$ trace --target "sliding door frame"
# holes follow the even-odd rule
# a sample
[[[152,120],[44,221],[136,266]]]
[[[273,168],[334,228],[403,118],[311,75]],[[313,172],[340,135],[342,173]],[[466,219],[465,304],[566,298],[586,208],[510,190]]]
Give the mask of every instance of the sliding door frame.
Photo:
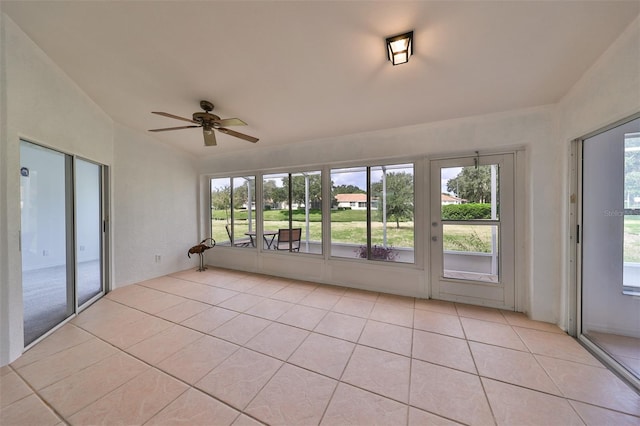
[[[110,210],[110,171],[107,165],[69,153],[54,147],[25,138],[21,136],[20,141],[26,143],[64,155],[65,161],[65,175],[64,179],[65,185],[65,248],[67,291],[67,317],[30,343],[24,346],[24,352],[54,332],[107,293],[110,289],[110,228],[109,224]],[[101,291],[81,305],[78,304],[78,259],[76,254],[78,245],[77,224],[77,203],[76,168],[77,159],[99,166],[99,187],[100,230],[99,234],[101,287]],[[21,256],[22,258],[22,247],[20,247]]]
[[[569,229],[569,251],[568,255],[569,263],[569,279],[567,319],[568,319],[568,333],[577,338],[579,342],[598,357],[617,374],[638,389],[640,389],[640,380],[626,369],[620,363],[594,343],[583,334],[582,325],[583,273],[582,245],[583,231],[583,192],[584,188],[583,181],[584,174],[583,165],[584,141],[590,138],[640,118],[640,112],[617,121],[571,141],[570,150],[570,166]]]

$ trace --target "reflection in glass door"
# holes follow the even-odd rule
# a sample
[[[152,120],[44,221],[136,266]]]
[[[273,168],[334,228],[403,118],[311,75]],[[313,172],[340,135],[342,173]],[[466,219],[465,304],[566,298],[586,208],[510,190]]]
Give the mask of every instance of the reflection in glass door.
[[[513,154],[431,161],[432,194],[431,203],[431,243],[432,294],[434,298],[472,303],[510,309],[515,308],[514,261],[514,197]]]
[[[104,258],[105,248],[103,223],[104,215],[103,176],[106,167],[21,140],[20,150],[21,160],[20,194],[21,198],[21,242],[24,330],[25,347],[31,344],[76,312],[80,308],[104,294]]]
[[[638,298],[640,294],[640,117],[586,139],[582,143],[582,167],[580,179],[581,206],[580,239],[581,260],[579,303],[579,337],[603,356],[615,361],[619,372],[640,388],[640,306]]]
[[[71,230],[69,220],[71,203],[68,178],[71,168],[71,157],[61,153],[22,141],[20,146],[21,164],[21,241],[25,347],[74,313],[73,278],[70,269],[73,262],[70,242],[67,237]]]
[[[76,159],[75,166],[75,197],[76,253],[77,267],[76,274],[78,306],[81,306],[103,292],[102,265],[102,202],[101,197],[102,191],[101,166],[81,159]]]

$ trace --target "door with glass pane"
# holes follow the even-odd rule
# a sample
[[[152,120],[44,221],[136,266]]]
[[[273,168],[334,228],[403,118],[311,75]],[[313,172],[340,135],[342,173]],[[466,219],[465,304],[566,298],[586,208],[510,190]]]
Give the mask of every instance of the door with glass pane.
[[[20,146],[21,247],[24,327],[24,343],[28,346],[93,300],[104,293],[104,259],[105,247],[103,222],[104,218],[104,167],[81,159],[22,140]]]
[[[103,227],[102,166],[82,159],[75,159],[75,234],[77,302],[78,306],[81,307],[104,292],[103,277]]]
[[[603,352],[618,363],[618,371],[638,386],[640,382],[640,314],[638,299],[640,295],[640,118],[633,120],[585,139],[582,143],[581,170],[579,181],[581,198],[579,247],[580,251],[579,314],[579,337],[595,347],[597,353]]]
[[[495,155],[431,161],[431,212],[430,225],[431,249],[431,281],[433,298],[511,309],[515,307],[514,262],[514,160],[512,154]]]
[[[71,315],[75,309],[73,281],[73,247],[69,237],[73,232],[69,219],[72,208],[70,181],[71,171],[71,156],[22,141],[20,146],[21,164],[20,176],[21,206],[21,241],[25,347]]]

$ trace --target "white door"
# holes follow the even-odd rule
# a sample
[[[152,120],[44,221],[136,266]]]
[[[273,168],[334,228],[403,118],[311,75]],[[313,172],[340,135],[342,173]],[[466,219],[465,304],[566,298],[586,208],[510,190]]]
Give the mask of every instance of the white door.
[[[433,298],[508,309],[515,309],[514,263],[515,237],[514,222],[514,154],[502,154],[431,161],[431,218],[430,223],[431,251],[431,286]]]

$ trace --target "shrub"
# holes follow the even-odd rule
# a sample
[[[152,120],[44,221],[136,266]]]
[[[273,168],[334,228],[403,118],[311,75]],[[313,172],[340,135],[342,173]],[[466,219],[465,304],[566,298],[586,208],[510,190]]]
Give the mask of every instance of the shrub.
[[[442,206],[442,219],[447,220],[460,220],[483,219],[491,219],[491,204],[487,203],[467,203],[465,204],[454,204]]]
[[[371,258],[373,259],[393,261],[399,254],[391,247],[386,247],[375,245],[371,249]],[[367,250],[367,246],[361,246],[355,251],[357,257],[365,259],[367,258],[368,251]]]

